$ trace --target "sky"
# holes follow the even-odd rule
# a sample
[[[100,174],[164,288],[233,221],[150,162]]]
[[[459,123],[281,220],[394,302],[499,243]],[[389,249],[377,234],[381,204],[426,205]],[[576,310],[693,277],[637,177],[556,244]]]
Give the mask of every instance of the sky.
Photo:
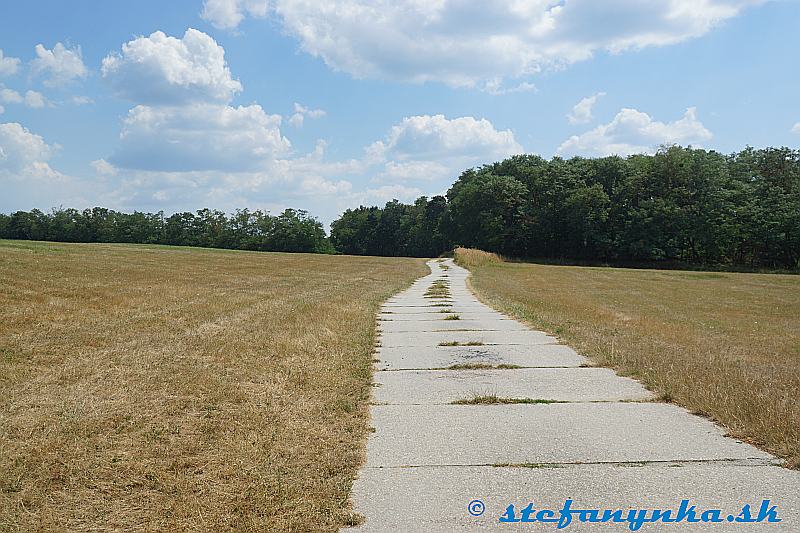
[[[664,144],[690,145],[730,153],[746,146],[800,146],[800,3],[796,0],[384,0],[140,0],[136,2],[11,0],[0,4],[0,211],[102,206],[123,211],[192,211],[205,207],[231,212],[238,207],[276,212],[288,207],[306,210],[327,224],[348,208],[445,193],[463,170],[522,153],[567,157],[651,153]]]

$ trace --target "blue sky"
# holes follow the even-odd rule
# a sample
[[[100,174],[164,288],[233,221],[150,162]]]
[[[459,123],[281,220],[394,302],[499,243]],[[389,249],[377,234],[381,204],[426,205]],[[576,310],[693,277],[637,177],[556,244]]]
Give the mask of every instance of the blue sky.
[[[183,0],[179,2],[3,2],[0,11],[0,211],[37,208],[106,206],[117,209],[173,212],[202,208],[304,208],[328,223],[347,207],[443,193],[463,169],[522,152],[568,156],[651,152],[661,143],[691,144],[730,153],[745,146],[800,145],[800,71],[796,54],[800,49],[800,6],[797,1],[723,0],[542,0],[485,2],[476,0],[383,1],[347,0]]]

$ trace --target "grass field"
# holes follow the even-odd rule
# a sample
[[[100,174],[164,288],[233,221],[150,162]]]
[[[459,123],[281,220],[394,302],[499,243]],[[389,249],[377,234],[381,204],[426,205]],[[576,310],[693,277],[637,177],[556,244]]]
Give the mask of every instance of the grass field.
[[[376,310],[381,301],[428,271],[422,260],[255,253],[146,246],[60,244],[0,240],[0,531],[57,530],[332,531],[352,519],[346,498],[364,452]]]
[[[800,469],[800,276],[765,274],[720,273],[557,266],[502,262],[495,256],[472,250],[457,250],[457,261],[473,271],[469,282],[482,300],[558,337],[600,365],[609,366],[638,379],[665,400],[669,400],[719,421],[734,435],[788,459],[788,465]]]

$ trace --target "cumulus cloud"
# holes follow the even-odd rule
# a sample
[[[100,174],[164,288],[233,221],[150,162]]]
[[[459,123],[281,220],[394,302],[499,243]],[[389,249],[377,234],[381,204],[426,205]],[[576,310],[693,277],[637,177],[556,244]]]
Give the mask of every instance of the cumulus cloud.
[[[491,159],[504,157],[522,152],[523,148],[515,139],[513,132],[509,130],[498,131],[488,119],[477,119],[468,116],[448,120],[443,114],[414,116],[405,118],[398,124],[392,127],[385,141],[379,141],[374,145],[374,149],[399,160],[426,159],[430,160],[469,157]]]
[[[384,181],[392,183],[414,181],[435,181],[454,177],[453,173],[463,169],[452,168],[442,162],[438,161],[413,160],[404,162],[392,161],[388,161],[383,170],[378,177],[378,181]]]
[[[20,63],[20,59],[12,57],[4,56],[4,53],[2,49],[0,49],[0,76],[10,76],[15,75],[17,71]]]
[[[41,136],[32,133],[20,124],[14,122],[0,124],[0,177],[15,180],[60,178],[61,174],[51,168],[48,162],[59,147],[47,144]]]
[[[260,171],[268,168],[277,158],[289,153],[290,143],[280,132],[281,116],[268,114],[258,105],[231,107],[228,102],[243,88],[232,76],[225,59],[225,50],[205,33],[189,28],[180,39],[156,31],[148,37],[140,37],[123,44],[121,53],[108,55],[103,61],[102,74],[115,88],[118,94],[137,103],[124,120],[118,147],[108,160],[114,167],[130,170],[158,172],[194,172],[215,171],[235,173]]]
[[[208,21],[215,27],[219,29],[233,29],[237,27],[247,15],[258,18],[266,16],[268,8],[268,0],[204,0],[201,16],[203,19]]]
[[[321,58],[333,69],[347,72],[358,78],[373,77],[417,82],[438,81],[452,85],[477,87],[496,79],[518,79],[546,68],[559,67],[587,59],[601,51],[616,53],[631,49],[672,44],[701,36],[746,8],[767,0],[611,0],[600,2],[593,0],[533,0],[522,2],[518,0],[404,1],[378,0],[274,0],[273,7],[286,32],[296,37],[306,52]],[[231,16],[229,24],[242,19]]]
[[[635,109],[623,108],[610,123],[599,126],[580,135],[572,136],[558,147],[558,153],[565,155],[600,156],[611,155],[628,155],[638,153],[652,153],[662,144],[698,144],[711,139],[713,134],[697,119],[696,108],[690,106],[681,119],[668,123],[653,120],[649,115]]]
[[[216,170],[233,172],[255,170],[264,167],[266,163],[288,152],[291,143],[280,133],[281,116],[266,114],[259,105],[233,107],[208,104],[197,104],[192,106],[166,107],[153,107],[141,105],[134,107],[124,121],[119,148],[109,160],[117,167],[149,170],[182,171]]]
[[[23,95],[16,91],[0,85],[0,103],[9,104],[22,104],[32,108],[41,108],[48,104],[48,103],[44,95],[36,91],[29,90]]]
[[[295,127],[299,127],[303,125],[305,117],[313,119],[321,118],[327,114],[323,109],[310,109],[298,103],[294,103],[294,112],[288,122]]]
[[[47,102],[43,94],[39,92],[31,90],[28,90],[25,94],[24,101],[26,106],[33,108],[41,108],[45,106]]]
[[[117,174],[117,170],[114,166],[104,159],[101,158],[90,162],[90,166],[94,169],[97,174],[103,176],[112,176]]]
[[[423,194],[422,190],[418,188],[401,185],[386,185],[376,188],[369,188],[359,195],[360,203],[374,203],[381,204],[395,199],[405,202],[411,202]]]
[[[23,103],[24,99],[17,91],[10,89],[0,85],[0,102],[7,104],[12,104]]]
[[[211,36],[189,27],[182,38],[171,37],[158,30],[147,37],[139,37],[122,45],[122,52],[111,54],[102,60],[102,76],[110,82],[119,96],[138,103],[153,105],[176,105],[188,102],[215,102],[226,103],[243,88],[239,81],[233,79],[226,63],[224,50]]]
[[[60,86],[80,78],[85,78],[88,74],[88,70],[83,62],[80,46],[68,48],[58,41],[51,51],[40,44],[36,45],[35,50],[37,57],[31,63],[32,75],[45,77],[44,84],[49,87]]]
[[[606,95],[604,92],[599,92],[591,96],[584,98],[577,103],[567,117],[570,124],[585,124],[591,121],[593,118],[592,111],[598,99]]]
[[[800,134],[800,121],[793,126],[792,131],[793,133]]]
[[[517,93],[534,91],[538,90],[535,84],[528,82],[523,82],[510,86],[511,87],[503,86],[502,80],[498,78],[486,81],[481,88],[481,90],[488,93],[496,96]]]

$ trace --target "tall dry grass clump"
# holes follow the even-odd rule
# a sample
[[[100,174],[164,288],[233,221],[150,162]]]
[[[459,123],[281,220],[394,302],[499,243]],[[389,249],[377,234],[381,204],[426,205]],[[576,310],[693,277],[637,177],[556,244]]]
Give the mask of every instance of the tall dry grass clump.
[[[498,264],[503,262],[503,259],[497,254],[476,249],[459,247],[454,250],[455,262],[465,268],[471,268],[484,266],[492,264]]]
[[[245,252],[131,245],[91,245],[0,241],[0,531],[334,531],[354,519],[347,504],[351,484],[361,463],[367,434],[376,311],[382,301],[428,271],[423,260]]]

